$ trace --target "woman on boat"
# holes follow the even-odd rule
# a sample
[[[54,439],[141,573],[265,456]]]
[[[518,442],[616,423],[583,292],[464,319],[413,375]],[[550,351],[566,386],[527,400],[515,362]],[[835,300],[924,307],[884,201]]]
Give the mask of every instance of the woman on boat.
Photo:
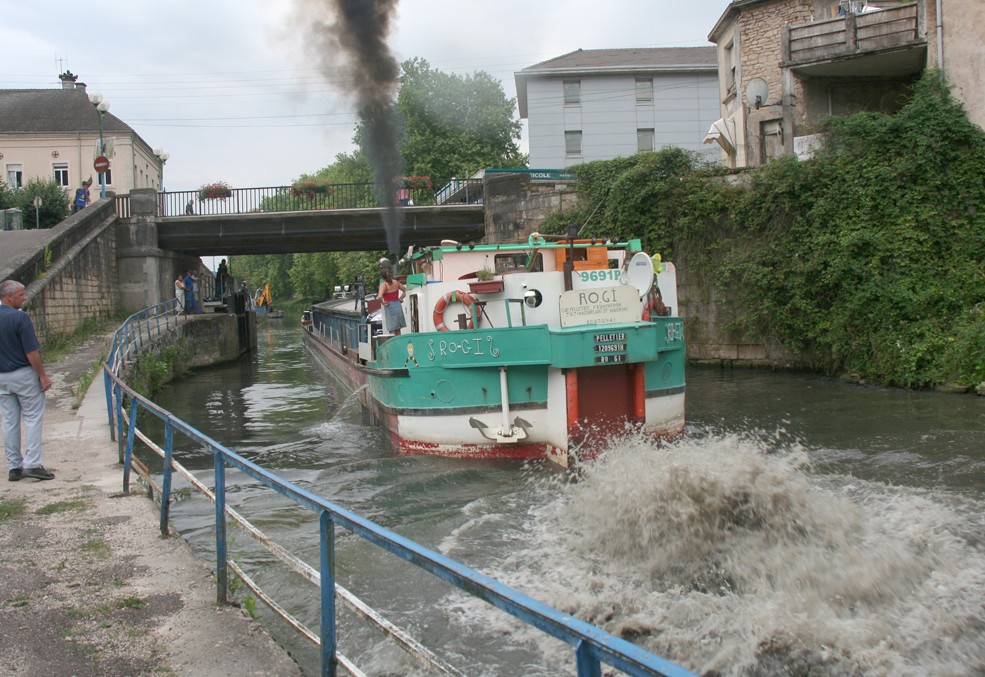
[[[382,280],[379,287],[378,296],[382,301],[386,331],[395,335],[399,335],[406,324],[401,303],[406,293],[406,288],[400,281],[394,279],[389,268],[383,268],[381,272]]]

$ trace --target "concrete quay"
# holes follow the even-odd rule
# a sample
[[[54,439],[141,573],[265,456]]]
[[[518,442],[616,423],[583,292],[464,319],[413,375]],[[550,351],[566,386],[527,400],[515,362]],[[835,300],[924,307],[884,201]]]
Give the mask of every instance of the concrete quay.
[[[207,562],[197,558],[181,537],[161,538],[158,506],[139,491],[122,495],[122,468],[117,462],[117,444],[110,440],[102,378],[96,378],[77,410],[72,411],[72,386],[105,350],[105,337],[65,359],[45,366],[53,381],[44,422],[44,466],[56,474],[54,481],[0,479],[0,646],[4,647],[0,675],[194,675],[199,676],[302,675],[300,667],[241,608],[216,606],[215,582]]]

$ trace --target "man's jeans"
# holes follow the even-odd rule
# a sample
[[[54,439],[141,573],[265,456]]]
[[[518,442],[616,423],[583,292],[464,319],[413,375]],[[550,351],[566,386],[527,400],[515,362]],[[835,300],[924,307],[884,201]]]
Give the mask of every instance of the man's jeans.
[[[34,468],[42,465],[42,423],[46,400],[36,373],[32,367],[24,367],[12,372],[0,373],[0,412],[3,418],[2,426],[5,450],[9,469],[20,468]],[[21,453],[21,423],[23,419],[26,442],[23,459]]]

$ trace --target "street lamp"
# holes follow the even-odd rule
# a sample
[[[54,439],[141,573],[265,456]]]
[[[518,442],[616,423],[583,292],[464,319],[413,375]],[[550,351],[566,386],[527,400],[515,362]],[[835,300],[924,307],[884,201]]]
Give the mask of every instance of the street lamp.
[[[105,152],[103,136],[103,114],[109,110],[110,106],[109,102],[99,93],[93,93],[89,95],[89,100],[96,109],[98,115],[99,125],[99,156],[103,156]],[[105,183],[105,172],[100,172],[100,177],[101,199],[106,197]]]
[[[165,192],[163,177],[164,175],[164,165],[170,156],[168,152],[161,148],[155,148],[153,151],[155,156],[157,157],[160,163],[160,192]]]

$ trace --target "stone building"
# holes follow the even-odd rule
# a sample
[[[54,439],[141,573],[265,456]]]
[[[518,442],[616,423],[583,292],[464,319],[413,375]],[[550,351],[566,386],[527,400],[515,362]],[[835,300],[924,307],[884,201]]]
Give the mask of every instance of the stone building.
[[[67,72],[59,76],[63,87],[48,89],[0,89],[0,178],[11,188],[19,188],[33,177],[53,178],[72,196],[82,182],[92,178],[91,194],[93,199],[100,195],[101,177],[92,164],[99,154],[100,138],[100,115],[87,93],[85,84],[77,81],[77,75]],[[161,189],[163,170],[167,155],[160,151],[154,151],[131,127],[111,113],[105,111],[102,115],[103,154],[109,159],[110,166],[105,175],[105,189],[116,194],[126,194],[137,188]]]
[[[927,68],[940,66],[945,71],[957,97],[963,101],[973,122],[985,126],[985,44],[985,3],[942,0],[733,0],[716,24],[708,38],[718,46],[720,118],[711,128],[705,142],[718,141],[726,164],[735,168],[758,166],[779,155],[809,151],[811,132],[826,116],[868,111],[893,113],[905,103],[911,86]]]

